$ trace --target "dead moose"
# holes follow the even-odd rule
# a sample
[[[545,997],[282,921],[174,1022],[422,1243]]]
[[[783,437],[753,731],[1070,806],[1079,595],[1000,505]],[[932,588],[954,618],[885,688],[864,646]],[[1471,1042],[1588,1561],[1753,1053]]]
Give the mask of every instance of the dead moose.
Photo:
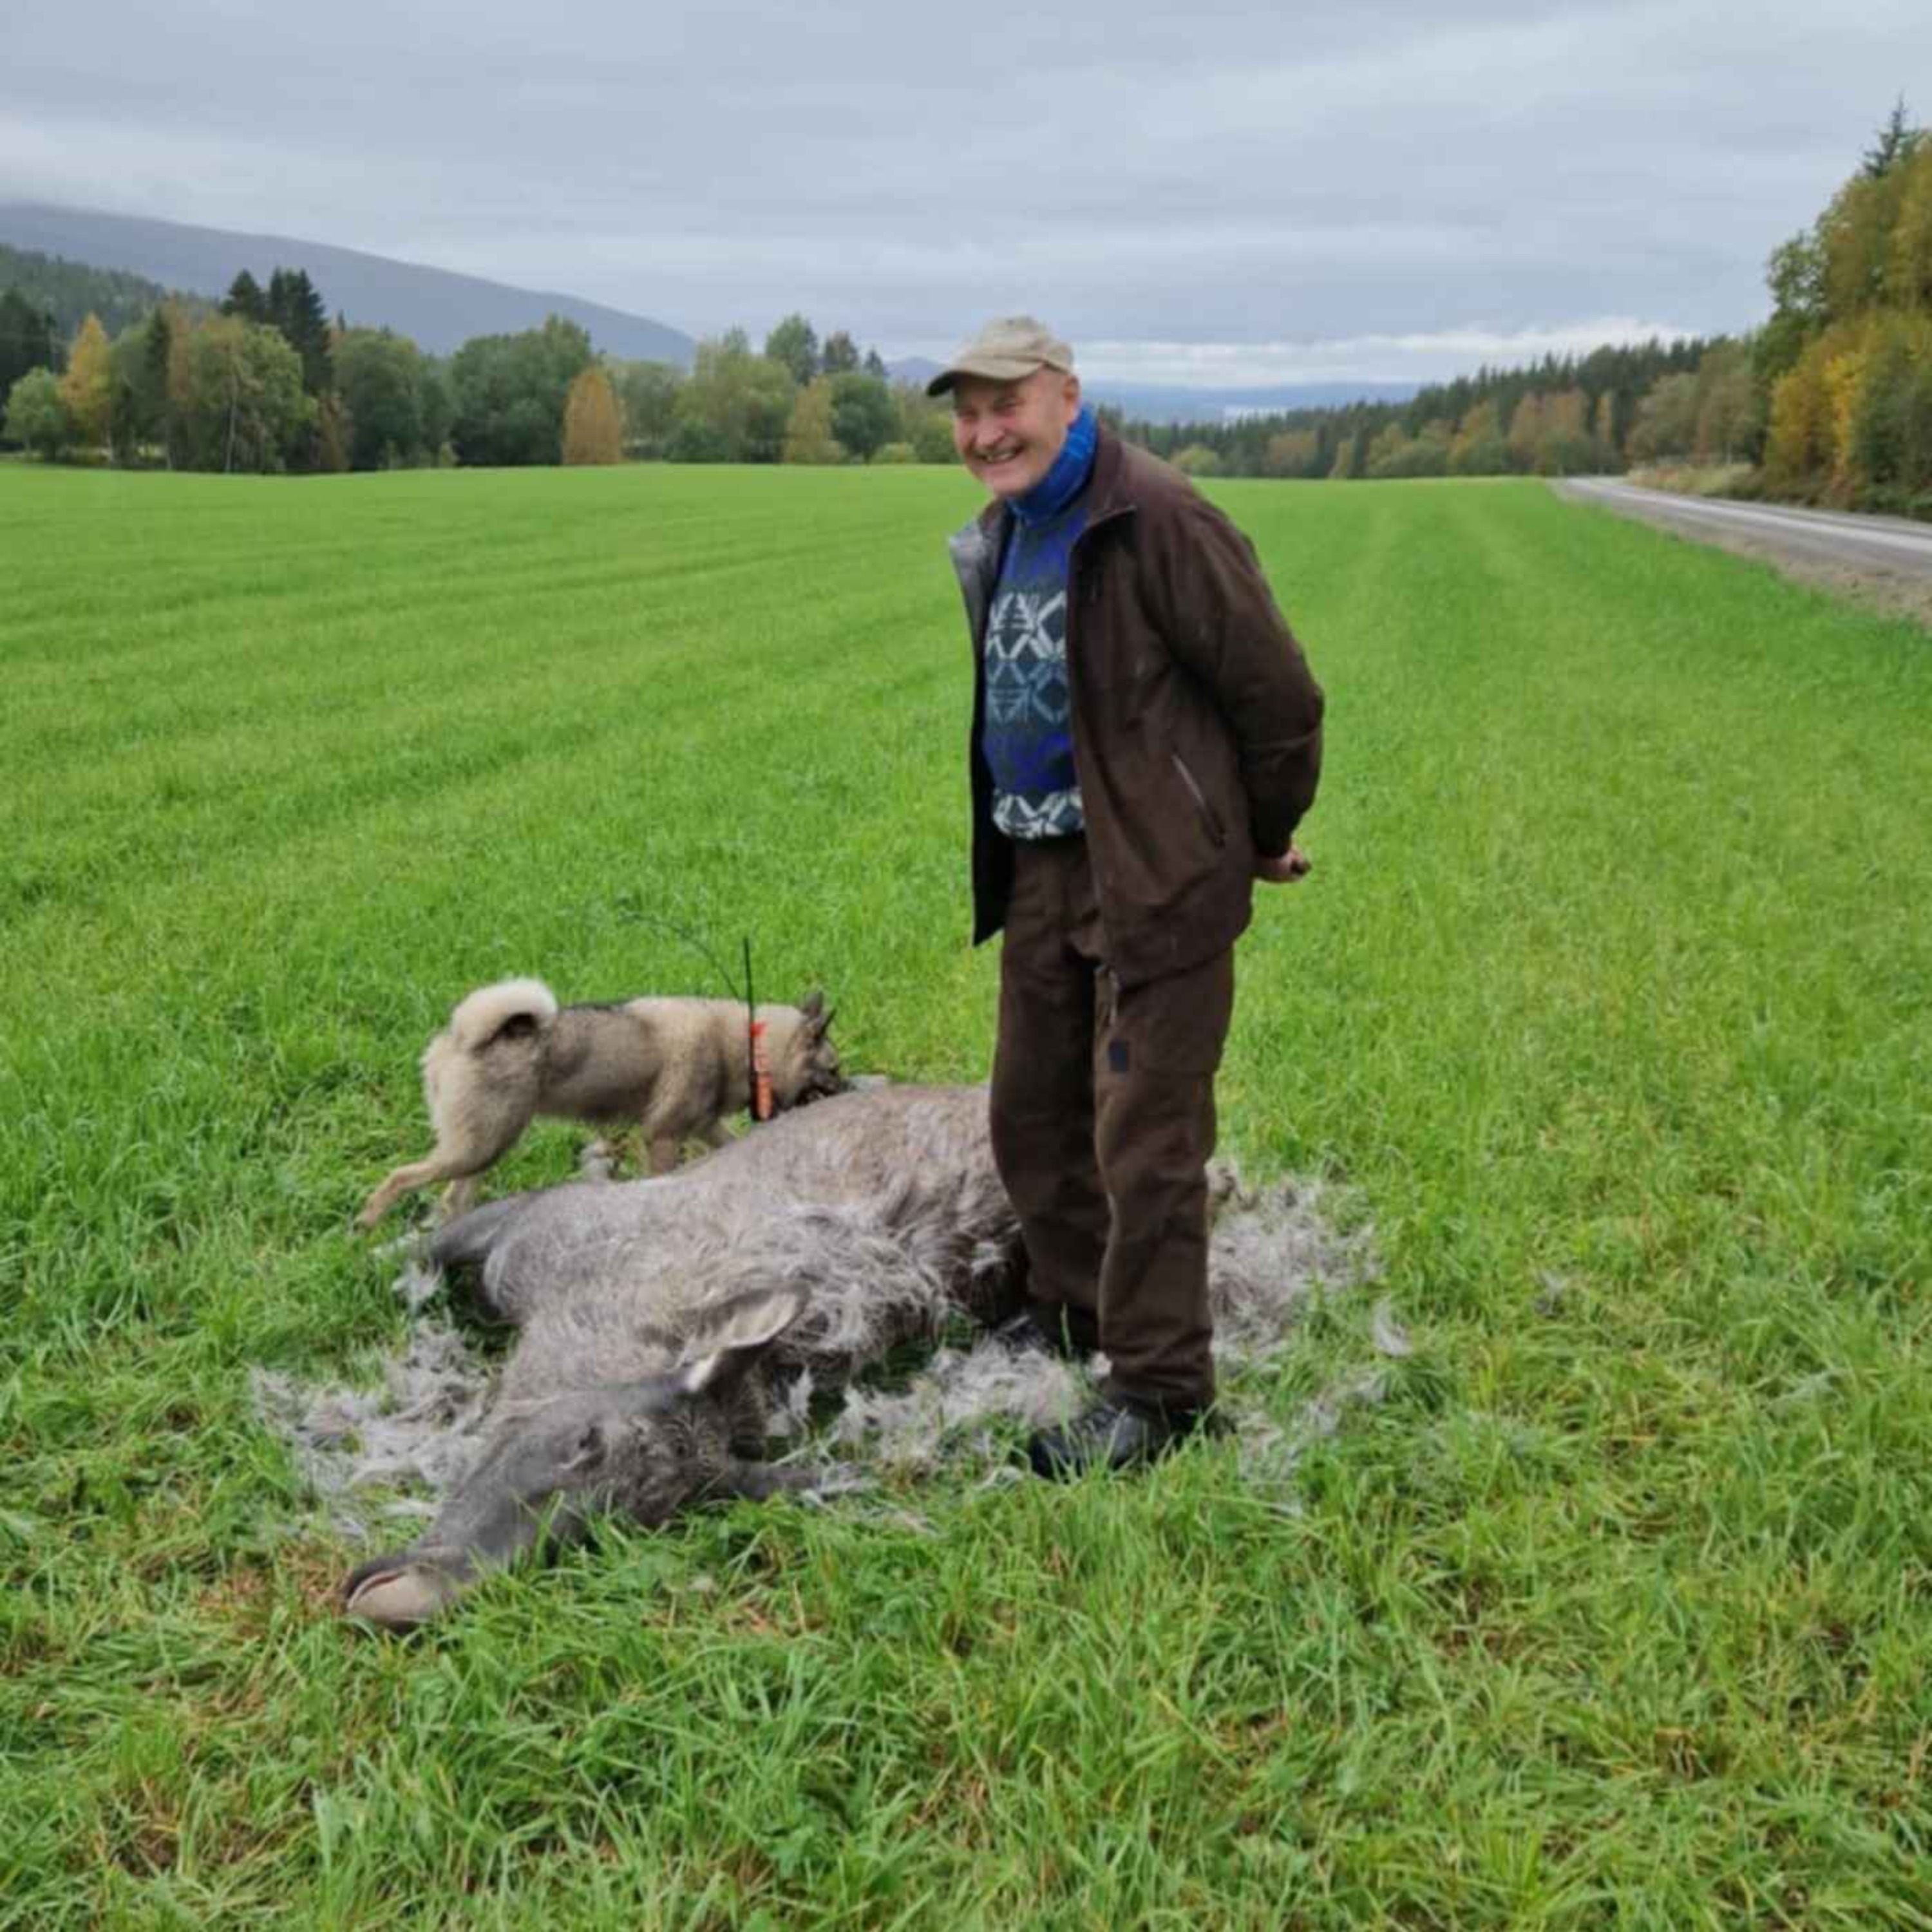
[[[847,1094],[776,1120],[677,1173],[622,1184],[572,1184],[492,1202],[454,1220],[435,1239],[434,1262],[470,1273],[479,1310],[520,1330],[500,1383],[482,1449],[419,1542],[356,1568],[344,1586],[348,1613],[382,1627],[412,1626],[447,1608],[481,1576],[531,1551],[542,1537],[568,1540],[607,1511],[655,1527],[704,1499],[766,1496],[812,1486],[814,1474],[764,1461],[771,1376],[789,1365],[838,1381],[902,1341],[932,1334],[957,1310],[996,1322],[1018,1305],[1022,1268],[1017,1226],[991,1160],[986,1089],[886,1087]]]

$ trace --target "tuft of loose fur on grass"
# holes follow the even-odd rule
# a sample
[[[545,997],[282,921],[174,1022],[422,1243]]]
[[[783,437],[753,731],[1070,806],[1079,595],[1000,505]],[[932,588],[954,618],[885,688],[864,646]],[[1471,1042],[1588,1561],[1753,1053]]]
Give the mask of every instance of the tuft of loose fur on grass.
[[[255,1369],[250,1378],[256,1412],[262,1424],[289,1446],[302,1476],[340,1533],[358,1540],[374,1532],[357,1496],[370,1491],[418,1490],[428,1494],[390,1500],[380,1512],[384,1519],[433,1515],[434,1502],[469,1470],[484,1434],[493,1376],[490,1366],[460,1332],[442,1322],[427,1320],[414,1325],[399,1356],[381,1365],[381,1386],[371,1390],[344,1384],[312,1388],[286,1373]]]
[[[415,1496],[386,1504],[382,1515],[427,1514],[472,1463],[487,1436],[496,1365],[441,1321],[418,1322],[373,1390],[340,1383],[303,1388],[286,1374],[256,1370],[252,1378],[258,1414],[286,1442],[338,1532],[358,1539],[370,1532],[360,1495],[407,1487]],[[800,1452],[833,1478],[839,1451],[899,1472],[928,1474],[997,1454],[994,1424],[1036,1429],[1064,1418],[1106,1370],[1104,1356],[1084,1375],[1066,1364],[986,1337],[966,1347],[942,1347],[898,1390],[859,1384],[844,1389],[840,1412],[824,1432],[809,1432],[814,1369],[799,1366],[776,1393],[781,1433],[800,1437]],[[816,1362],[864,1361],[873,1346],[862,1310],[925,1306],[944,1298],[948,1270],[939,1246],[930,1252],[897,1232],[871,1240],[853,1210],[830,1204],[774,1226],[768,1238],[759,1219],[709,1220],[702,1195],[688,1202],[676,1225],[634,1222],[634,1212],[675,1197],[656,1182],[593,1198],[572,1192],[560,1210],[579,1236],[594,1214],[623,1214],[607,1238],[585,1240],[601,1266],[612,1239],[635,1245],[640,1267],[704,1276],[725,1266],[732,1280],[764,1281],[821,1238],[838,1242],[843,1300],[824,1316],[808,1318]],[[1321,1212],[1323,1187],[1308,1180],[1250,1190],[1224,1176],[1209,1252],[1217,1366],[1234,1391],[1244,1375],[1291,1346],[1312,1297],[1340,1298],[1380,1275],[1367,1229],[1334,1226]],[[1223,1406],[1255,1439],[1250,1467],[1279,1480],[1292,1467],[1288,1435],[1270,1424],[1262,1407],[1231,1392]],[[1380,1383],[1358,1376],[1308,1406],[1306,1424],[1325,1435],[1346,1401],[1379,1394]],[[436,1280],[417,1252],[407,1251],[394,1289],[414,1313]],[[1374,1314],[1373,1344],[1385,1354],[1407,1352],[1384,1302]]]

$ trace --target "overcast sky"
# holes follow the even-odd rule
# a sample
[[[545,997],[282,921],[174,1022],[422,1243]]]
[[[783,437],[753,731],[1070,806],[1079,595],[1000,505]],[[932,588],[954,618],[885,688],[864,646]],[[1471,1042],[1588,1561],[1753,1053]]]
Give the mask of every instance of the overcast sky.
[[[1634,335],[1714,333],[1761,320],[1768,250],[1815,218],[1903,90],[1916,118],[1932,122],[1932,4],[1927,0],[1325,0],[1320,5],[1070,0],[1032,10],[877,0],[817,8],[790,0],[336,0],[308,8],[260,0],[0,1],[0,200],[40,200],[312,239],[598,300],[704,335],[740,322],[757,338],[790,309],[895,356],[943,353],[984,315],[1030,309],[1072,339],[1084,369],[1115,378],[1237,383],[1426,377]]]

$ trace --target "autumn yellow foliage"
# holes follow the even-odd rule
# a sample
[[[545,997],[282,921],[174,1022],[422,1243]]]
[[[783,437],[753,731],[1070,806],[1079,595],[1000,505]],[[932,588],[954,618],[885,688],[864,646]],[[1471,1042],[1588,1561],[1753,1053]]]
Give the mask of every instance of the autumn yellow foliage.
[[[1827,463],[1834,476],[1843,477],[1850,446],[1851,427],[1868,362],[1862,346],[1846,348],[1825,357],[1820,376],[1826,404]]]
[[[1836,452],[1832,422],[1832,402],[1824,373],[1828,358],[1822,341],[1814,344],[1794,367],[1778,379],[1772,389],[1765,460],[1768,480],[1780,491],[1798,491],[1834,466]]]
[[[847,453],[833,434],[831,411],[831,382],[821,376],[808,382],[800,393],[792,408],[782,446],[782,460],[787,464],[814,465],[837,464],[845,461]]]
[[[104,328],[95,314],[88,314],[69,350],[68,369],[60,379],[60,394],[75,428],[75,441],[85,448],[98,448],[106,441],[112,401],[110,346]]]
[[[622,411],[614,389],[602,368],[593,364],[579,372],[566,394],[561,458],[565,465],[605,465],[618,464],[622,460],[623,427]]]

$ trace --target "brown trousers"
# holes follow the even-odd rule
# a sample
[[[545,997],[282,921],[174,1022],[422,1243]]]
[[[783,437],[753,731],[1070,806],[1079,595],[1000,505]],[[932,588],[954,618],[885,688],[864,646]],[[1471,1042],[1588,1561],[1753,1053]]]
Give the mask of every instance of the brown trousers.
[[[1094,1323],[1112,1370],[1105,1392],[1185,1411],[1206,1406],[1215,1392],[1207,1280],[1208,1162],[1216,1140],[1214,1082],[1232,1013],[1234,980],[1232,951],[1179,974],[1120,990],[1106,968],[1096,895],[1084,838],[1016,842],[1014,884],[1006,912],[992,1108],[992,1151],[1022,1227],[1033,1297],[1052,1318],[1064,1307],[1076,1340]]]

